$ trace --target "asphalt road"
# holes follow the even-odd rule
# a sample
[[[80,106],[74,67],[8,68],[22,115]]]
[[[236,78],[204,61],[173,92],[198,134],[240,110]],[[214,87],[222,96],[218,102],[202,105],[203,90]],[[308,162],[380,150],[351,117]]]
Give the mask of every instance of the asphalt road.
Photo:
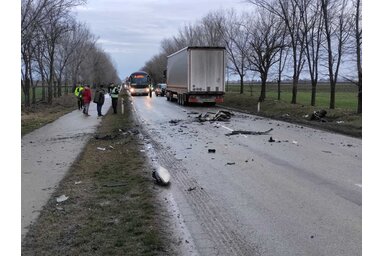
[[[171,174],[171,186],[163,191],[166,202],[178,210],[177,216],[190,237],[189,243],[197,250],[190,254],[211,255],[362,255],[362,144],[360,139],[334,134],[301,126],[235,112],[228,122],[198,122],[196,117],[207,112],[215,113],[221,108],[215,107],[182,107],[173,102],[166,101],[165,97],[133,97],[132,104],[142,125],[147,152],[155,165],[160,165],[168,169]],[[272,129],[269,135],[225,135],[232,131],[241,130],[260,132]],[[214,149],[215,153],[208,153],[209,149]],[[271,136],[276,142],[269,142]]]

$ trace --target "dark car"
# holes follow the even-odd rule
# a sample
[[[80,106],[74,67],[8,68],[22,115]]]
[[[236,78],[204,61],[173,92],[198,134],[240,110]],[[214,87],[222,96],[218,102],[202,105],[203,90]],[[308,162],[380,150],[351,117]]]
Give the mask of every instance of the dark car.
[[[164,83],[160,83],[156,85],[155,90],[155,95],[157,96],[161,95],[159,96],[165,96],[165,92],[166,88],[167,85]]]

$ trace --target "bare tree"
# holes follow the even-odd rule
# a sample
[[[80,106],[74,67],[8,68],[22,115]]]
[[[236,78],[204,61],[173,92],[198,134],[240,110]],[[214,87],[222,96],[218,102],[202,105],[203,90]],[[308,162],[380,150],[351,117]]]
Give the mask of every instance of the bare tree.
[[[304,0],[301,9],[301,13],[303,21],[303,25],[301,29],[303,37],[305,44],[305,51],[307,63],[311,80],[312,91],[311,96],[311,106],[315,106],[316,102],[316,89],[318,81],[319,75],[320,48],[322,44],[323,19],[320,2],[317,0]]]
[[[205,46],[224,46],[223,33],[221,32],[223,29],[225,21],[225,18],[222,12],[218,11],[214,11],[216,12],[212,12],[208,13],[205,17],[203,17],[199,27],[201,32],[199,33],[200,37],[200,45]]]
[[[150,60],[146,62],[144,67],[141,69],[147,72],[151,77],[154,84],[161,83],[165,82],[165,78],[163,76],[163,72],[166,68],[167,62],[167,58],[165,53],[160,53],[160,54],[153,56]]]
[[[38,26],[42,23],[44,19],[43,10],[46,6],[48,1],[43,1],[23,0],[21,4],[21,50],[22,62],[21,73],[22,75],[21,84],[24,94],[24,102],[25,106],[30,106],[30,99],[29,95],[30,93],[31,83],[33,84],[31,75],[32,71],[33,53],[35,51]]]
[[[261,7],[275,15],[279,17],[284,21],[288,34],[290,38],[290,45],[292,56],[293,73],[292,80],[292,98],[291,103],[296,105],[297,101],[297,89],[300,76],[305,62],[304,53],[304,43],[303,36],[300,30],[303,25],[303,19],[301,13],[302,7],[303,9],[303,4],[301,0],[276,0],[272,1],[266,0],[248,0],[249,2]]]
[[[285,67],[289,52],[289,50],[286,46],[285,41],[286,35],[286,31],[284,30],[282,34],[281,40],[281,44],[282,46],[279,51],[278,55],[278,59],[277,78],[277,88],[278,100],[281,100],[281,89],[282,75],[285,68]]]
[[[224,24],[221,28],[221,31],[223,39],[224,40],[227,53],[227,57],[230,63],[229,62],[228,68],[235,74],[239,75],[240,79],[240,94],[242,94],[244,90],[244,78],[248,69],[247,61],[247,57],[249,45],[249,34],[244,25],[248,20],[246,17],[245,12],[240,19],[233,9],[226,13],[226,18]]]
[[[250,69],[259,73],[261,80],[261,90],[259,100],[259,102],[263,102],[266,97],[266,85],[270,68],[280,60],[276,56],[284,46],[281,39],[284,31],[284,23],[280,18],[271,13],[259,11],[259,12],[252,16],[256,17],[256,21],[248,24],[251,37],[250,42],[250,50],[248,58],[250,65]]]
[[[327,42],[326,46],[328,61],[327,68],[328,66],[328,73],[330,84],[330,109],[335,109],[335,97],[336,87],[342,56],[344,52],[344,48],[350,34],[348,27],[350,16],[347,14],[348,0],[321,0],[321,5],[324,18],[324,25],[326,41]]]

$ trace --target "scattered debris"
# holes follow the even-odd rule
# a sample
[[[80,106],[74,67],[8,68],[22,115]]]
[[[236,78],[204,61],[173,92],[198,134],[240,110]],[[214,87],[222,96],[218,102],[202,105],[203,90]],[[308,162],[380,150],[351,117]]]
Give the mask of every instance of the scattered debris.
[[[208,149],[208,153],[215,153],[217,151],[214,149]]]
[[[173,119],[169,121],[169,123],[174,125],[178,124],[181,120],[177,119]]]
[[[100,135],[96,134],[94,137],[95,139],[102,140],[110,140],[114,139],[119,135],[113,134],[115,135],[106,134],[108,135]]]
[[[322,122],[328,122],[326,121],[328,120],[324,119],[327,113],[327,111],[325,110],[321,110],[319,111],[314,111],[310,118],[310,120],[316,120]]]
[[[105,151],[106,149],[107,148],[97,147],[98,150]]]
[[[65,196],[66,195],[61,195],[61,196],[56,198],[56,202],[58,203],[66,201],[69,197]]]
[[[73,184],[77,185],[82,183],[82,181],[75,181],[75,183]]]
[[[275,142],[275,141],[271,136],[270,139],[269,138],[268,142]]]
[[[291,116],[287,113],[288,114],[283,114],[282,117],[289,117]]]
[[[237,130],[230,132],[232,133],[224,134],[227,136],[242,134],[245,135],[266,135],[274,129],[272,128],[268,130],[263,132],[246,131],[241,130]]]
[[[342,124],[346,122],[343,121],[336,121],[337,124]]]
[[[297,145],[299,143],[297,141],[293,140],[292,143]]]
[[[111,145],[109,145],[110,150],[111,149],[113,149],[115,148]]]
[[[168,185],[170,180],[170,175],[167,169],[164,168],[160,166],[160,167],[156,169],[156,170],[152,172],[152,176],[156,181],[158,184],[163,185]]]
[[[235,162],[227,162],[226,165],[235,165]]]
[[[197,121],[201,122],[210,121],[228,121],[234,114],[228,111],[221,110],[216,113],[210,112],[205,113],[204,115],[202,114],[201,114],[197,117]]]
[[[196,187],[190,187],[186,190],[190,192],[191,191],[192,191],[196,189]]]
[[[322,152],[327,153],[331,153],[333,152],[324,150]]]

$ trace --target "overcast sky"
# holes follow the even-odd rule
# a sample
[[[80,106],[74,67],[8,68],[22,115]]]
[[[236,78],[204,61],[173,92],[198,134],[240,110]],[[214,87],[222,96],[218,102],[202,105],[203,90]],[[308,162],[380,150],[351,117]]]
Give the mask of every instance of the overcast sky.
[[[178,29],[190,24],[194,24],[211,11],[222,9],[228,9],[233,8],[240,12],[252,8],[252,5],[243,0],[131,0],[88,0],[87,5],[75,9],[77,20],[86,23],[94,35],[99,38],[98,42],[105,51],[109,53],[117,70],[119,76],[122,80],[131,73],[140,69],[153,56],[160,52],[160,42],[164,39],[177,35]]]

